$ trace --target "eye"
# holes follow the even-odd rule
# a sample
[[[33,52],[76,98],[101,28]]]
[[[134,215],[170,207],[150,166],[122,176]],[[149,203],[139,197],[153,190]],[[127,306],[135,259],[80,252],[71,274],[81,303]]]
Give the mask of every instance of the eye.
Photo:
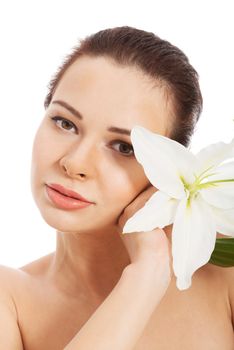
[[[120,145],[119,150],[121,151],[117,151],[120,153],[125,156],[133,156],[134,154],[134,150],[131,144],[124,142],[120,140],[116,140],[112,142],[111,145],[117,144]]]
[[[51,118],[55,123],[57,126],[59,121],[60,122],[62,123],[59,123],[59,127],[65,130],[69,131],[72,130],[68,127],[76,128],[75,129],[77,132],[77,128],[74,123],[73,123],[67,119],[64,118],[59,116],[54,116],[56,117],[51,117]]]

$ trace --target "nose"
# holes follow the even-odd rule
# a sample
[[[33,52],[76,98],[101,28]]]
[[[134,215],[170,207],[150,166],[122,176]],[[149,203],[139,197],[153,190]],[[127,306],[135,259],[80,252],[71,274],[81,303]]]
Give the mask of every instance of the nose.
[[[60,161],[60,165],[63,171],[67,175],[71,177],[76,178],[83,180],[90,178],[95,175],[97,160],[97,152],[95,152],[95,146],[86,144],[88,143],[85,143],[77,145],[73,148],[62,157]]]

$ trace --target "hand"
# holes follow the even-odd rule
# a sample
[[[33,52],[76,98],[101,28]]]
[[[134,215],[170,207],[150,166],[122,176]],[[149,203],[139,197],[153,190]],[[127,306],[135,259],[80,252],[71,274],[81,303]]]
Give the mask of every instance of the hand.
[[[171,271],[172,260],[171,253],[171,245],[163,229],[156,228],[151,231],[145,232],[138,232],[122,234],[122,230],[124,226],[128,219],[132,216],[141,208],[142,208],[149,199],[157,190],[156,188],[150,185],[135,198],[124,210],[119,218],[118,223],[119,233],[122,240],[128,252],[132,264],[133,263],[146,262],[153,266],[165,264],[165,268],[169,265]]]
[[[130,204],[126,207],[124,209],[118,219],[117,225],[120,232],[121,234],[124,226],[130,217],[131,217],[140,209],[145,205],[145,204],[157,190],[155,187],[150,184],[143,190],[138,194],[136,198],[134,198]]]

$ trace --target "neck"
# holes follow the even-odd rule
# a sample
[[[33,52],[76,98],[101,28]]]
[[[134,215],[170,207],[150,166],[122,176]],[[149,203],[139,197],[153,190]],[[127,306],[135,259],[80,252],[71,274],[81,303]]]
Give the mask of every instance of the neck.
[[[126,249],[118,233],[115,230],[104,233],[65,233],[57,231],[56,250],[53,255],[50,272],[54,281],[59,289],[70,296],[76,297],[78,293],[83,292],[98,300],[105,298],[111,291],[120,278],[124,268],[131,262]]]

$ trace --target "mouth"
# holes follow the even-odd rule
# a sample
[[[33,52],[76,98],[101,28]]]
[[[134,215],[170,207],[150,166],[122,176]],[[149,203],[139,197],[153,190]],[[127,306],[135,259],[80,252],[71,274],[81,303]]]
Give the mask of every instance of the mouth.
[[[69,196],[64,193],[61,192],[50,186],[48,187],[52,188],[57,192],[64,195],[65,196],[70,198],[77,199],[76,197]]]
[[[81,200],[77,198],[72,197],[66,194],[64,194],[57,190],[47,185],[45,187],[47,198],[51,204],[56,207],[65,210],[76,210],[85,208],[92,205],[92,203]]]
[[[52,183],[50,184],[46,184],[46,185],[54,190],[59,193],[65,196],[73,199],[77,199],[81,201],[89,203],[94,203],[90,201],[82,196],[78,193],[70,189],[66,188],[59,184],[56,184]]]

